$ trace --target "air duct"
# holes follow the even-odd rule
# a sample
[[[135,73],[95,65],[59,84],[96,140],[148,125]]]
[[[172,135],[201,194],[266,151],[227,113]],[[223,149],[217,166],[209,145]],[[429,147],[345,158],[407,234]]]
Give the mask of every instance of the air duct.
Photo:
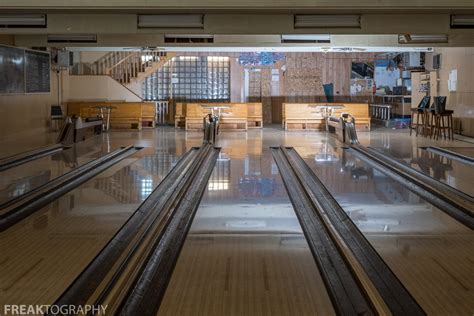
[[[213,35],[201,34],[165,34],[164,38],[164,42],[167,43],[213,43],[214,41],[214,37]]]
[[[84,35],[77,34],[71,35],[73,34],[67,34],[63,35],[48,35],[47,40],[48,43],[97,43],[97,35],[93,34],[82,34]]]
[[[451,15],[451,28],[470,29],[474,28],[474,15]]]
[[[281,43],[331,43],[331,36],[329,35],[282,35],[281,38]]]
[[[361,15],[294,15],[294,28],[361,28]]]
[[[201,29],[204,28],[204,15],[200,14],[185,14],[179,15],[168,14],[164,15],[137,15],[137,27],[140,28],[197,28]]]
[[[405,34],[401,34],[398,36],[398,40],[400,44],[431,44],[444,43],[448,43],[448,35],[423,35]]]
[[[47,28],[47,16],[44,14],[9,14],[7,15],[0,15],[0,27],[3,28]]]

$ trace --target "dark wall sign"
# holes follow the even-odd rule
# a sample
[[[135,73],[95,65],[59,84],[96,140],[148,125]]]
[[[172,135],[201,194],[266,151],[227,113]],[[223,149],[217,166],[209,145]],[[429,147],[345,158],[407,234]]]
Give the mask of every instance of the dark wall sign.
[[[24,50],[22,49],[12,47],[0,46],[0,94],[19,93],[25,93],[25,77],[24,73],[25,65],[25,61]]]
[[[0,94],[42,93],[50,93],[50,74],[51,70],[50,59],[50,54],[46,52],[27,50],[14,47],[0,46]]]
[[[42,52],[25,50],[25,57],[26,61],[25,66],[25,73],[26,93],[46,93],[50,92],[50,54]]]

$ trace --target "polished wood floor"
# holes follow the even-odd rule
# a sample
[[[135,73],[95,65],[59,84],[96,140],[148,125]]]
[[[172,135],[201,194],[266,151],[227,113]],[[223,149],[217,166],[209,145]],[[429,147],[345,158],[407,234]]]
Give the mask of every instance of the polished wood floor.
[[[236,315],[333,315],[334,311],[315,263],[303,235],[202,235],[192,234],[187,238],[159,312],[159,316],[184,315]]]
[[[474,234],[412,194],[408,194],[373,171],[371,177],[355,179],[349,170],[344,169],[342,155],[334,148],[341,147],[333,137],[320,133],[292,132],[286,133],[275,129],[243,133],[223,133],[218,145],[223,147],[212,189],[207,191],[178,261],[158,315],[332,315],[334,311],[313,258],[304,238],[268,148],[283,144],[297,147],[301,155],[319,165],[316,170],[352,217],[378,252],[429,315],[474,315]],[[201,133],[187,133],[166,128],[135,133],[121,132],[104,135],[105,139],[92,139],[84,145],[99,148],[133,144],[150,148],[139,160],[126,162],[90,181],[4,233],[0,233],[0,307],[5,304],[52,304],[79,274],[159,182],[176,160],[159,160],[174,151],[173,159],[200,143]],[[364,145],[376,147],[409,148],[429,145],[466,147],[465,143],[426,140],[391,131],[359,135]],[[448,178],[460,186],[466,185],[457,178],[469,179],[474,172],[453,162],[454,171]],[[240,223],[264,223],[263,228],[255,227],[244,232],[240,228],[232,229],[224,224],[230,221]],[[335,154],[338,159],[328,163],[316,161],[317,155]],[[31,175],[25,167],[15,175],[27,182]],[[360,171],[360,161],[353,166]],[[384,231],[385,223],[391,230]]]
[[[383,258],[427,313],[429,315],[472,315],[474,311],[474,240],[472,232],[467,233],[436,235],[406,235],[397,237],[392,235],[369,235],[368,238]]]

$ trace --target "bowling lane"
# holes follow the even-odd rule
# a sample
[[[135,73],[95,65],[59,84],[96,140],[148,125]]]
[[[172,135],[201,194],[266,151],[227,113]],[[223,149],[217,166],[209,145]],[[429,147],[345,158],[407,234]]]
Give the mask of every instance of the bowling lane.
[[[56,143],[56,139],[59,132],[48,132],[46,130],[42,131],[36,131],[24,133],[19,133],[16,135],[11,135],[4,138],[0,138],[0,157],[4,158],[10,156],[19,154],[28,151],[52,145]]]
[[[373,148],[388,156],[392,157],[421,172],[435,179],[461,191],[471,196],[474,196],[474,187],[472,184],[474,177],[474,166],[455,160],[449,158],[434,152],[429,151],[422,147],[409,148],[407,147],[393,147],[387,148],[375,147]],[[474,146],[470,151],[467,147],[456,150],[459,152],[474,152]],[[448,149],[453,150],[455,146]]]
[[[53,179],[58,177],[84,164],[108,153],[108,149],[101,146],[84,146],[84,144],[78,144],[60,152],[34,160],[16,167],[0,172],[0,204],[4,203],[16,197],[26,193]]]
[[[474,273],[472,266],[474,259],[474,233],[448,216],[443,212],[370,166],[340,147],[341,144],[329,135],[307,146],[295,147],[311,168],[320,178],[363,233],[428,314],[439,315],[470,314],[474,309]]]
[[[474,146],[470,147],[442,147],[443,149],[451,151],[474,159]]]
[[[319,272],[288,197],[267,143],[276,136],[271,132],[222,133],[217,144],[222,150],[182,250],[158,314],[163,315],[333,315],[334,311]],[[277,136],[279,143],[283,134],[279,132]]]
[[[152,191],[177,162],[179,158],[186,150],[185,133],[168,133],[157,130],[152,133],[147,134],[150,138],[135,141],[136,145],[148,143],[158,144],[166,138],[167,147],[148,147],[123,160],[91,180],[80,186],[6,231],[0,234],[0,252],[3,256],[0,260],[0,307],[4,304],[52,304],[104,246],[138,206]],[[122,142],[130,142],[130,133],[117,134],[112,136],[111,147],[123,146]],[[190,144],[196,145],[192,140]]]

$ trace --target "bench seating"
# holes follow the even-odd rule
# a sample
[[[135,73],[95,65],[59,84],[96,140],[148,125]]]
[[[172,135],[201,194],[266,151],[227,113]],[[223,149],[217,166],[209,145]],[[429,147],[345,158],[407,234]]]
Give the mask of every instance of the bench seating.
[[[201,130],[203,126],[203,118],[212,111],[201,106],[216,106],[220,105],[230,107],[227,109],[221,109],[222,114],[220,124],[220,129],[225,130],[246,130],[249,128],[263,128],[262,103],[176,103],[175,110],[175,128],[184,128],[187,130]]]
[[[68,102],[67,109],[68,116],[76,115],[82,117],[92,117],[100,115],[100,110],[93,107],[100,106],[112,106],[116,108],[111,111],[110,124],[111,128],[116,129],[136,129],[140,130],[143,127],[155,128],[155,106],[154,102],[89,102]]]
[[[305,103],[282,103],[282,128],[285,130],[319,130],[324,125],[324,121],[322,115],[315,108],[313,104]]]
[[[247,104],[248,118],[248,128],[263,128],[263,124],[262,103],[244,103]]]
[[[355,120],[355,126],[357,131],[370,131],[371,127],[371,119],[369,113],[369,107],[368,103],[342,103],[345,107],[341,109],[336,109],[334,112],[334,117],[339,119],[342,113],[349,113]]]
[[[176,103],[175,108],[175,119],[174,117],[175,128],[183,128],[185,127],[186,107],[186,103]]]
[[[322,113],[318,113],[317,106],[321,106],[328,105],[328,103],[283,103],[282,108],[282,128],[285,130],[303,130],[307,129],[312,130],[322,130],[325,126],[325,122]],[[371,119],[369,115],[369,105],[366,103],[336,103],[344,106],[344,108],[336,109],[333,114],[334,118],[338,119],[342,113],[348,113],[355,118],[356,126],[356,130],[363,131],[370,131]],[[333,124],[330,119],[329,125]]]
[[[199,103],[176,103],[175,127],[177,128],[183,125],[186,130],[203,130],[203,118],[207,115],[211,113],[211,109],[202,106],[214,106],[221,105],[228,106],[228,109],[222,109],[221,111],[220,130],[248,130],[248,108],[246,103],[223,103],[219,104],[211,103],[213,104]]]

